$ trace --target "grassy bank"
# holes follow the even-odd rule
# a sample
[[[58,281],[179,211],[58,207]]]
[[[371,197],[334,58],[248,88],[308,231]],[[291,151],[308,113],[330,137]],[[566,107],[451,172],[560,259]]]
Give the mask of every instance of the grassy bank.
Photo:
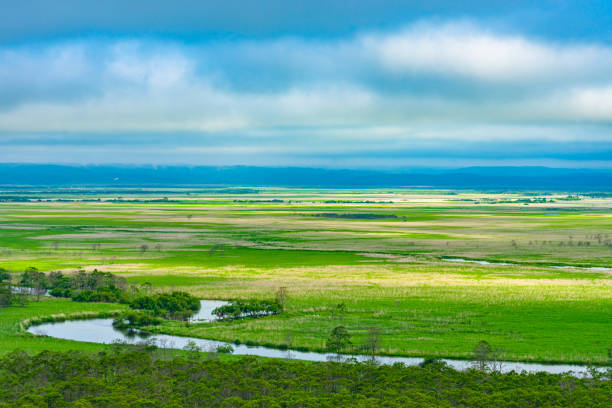
[[[371,327],[380,328],[380,352],[389,355],[469,358],[474,346],[483,339],[501,350],[501,358],[516,361],[580,363],[605,363],[610,342],[610,313],[612,302],[608,295],[609,289],[587,284],[565,285],[536,282],[511,285],[507,282],[485,282],[479,285],[472,284],[396,286],[377,286],[338,285],[331,288],[297,288],[289,283],[287,311],[281,315],[255,319],[186,325],[178,322],[166,322],[161,326],[150,329],[173,334],[223,340],[306,348],[319,351],[325,349],[326,341],[333,328],[340,325],[347,328],[354,346],[363,344]],[[248,295],[272,296],[266,281],[259,287],[262,292],[256,293],[257,281],[250,281]],[[204,296],[216,292],[191,286],[191,291]],[[222,292],[227,298],[238,297],[241,292],[239,288],[236,293],[226,290]],[[344,311],[339,311],[338,304],[345,304]]]
[[[46,350],[60,351],[77,350],[91,352],[103,350],[105,346],[100,344],[87,343],[57,339],[41,336],[35,336],[25,331],[30,324],[36,324],[53,321],[59,321],[67,319],[89,318],[99,316],[110,316],[114,311],[125,310],[125,306],[116,304],[94,303],[80,303],[62,299],[45,299],[38,302],[30,302],[25,306],[14,306],[0,309],[0,353],[4,354],[16,349],[23,350],[30,353],[36,353]]]

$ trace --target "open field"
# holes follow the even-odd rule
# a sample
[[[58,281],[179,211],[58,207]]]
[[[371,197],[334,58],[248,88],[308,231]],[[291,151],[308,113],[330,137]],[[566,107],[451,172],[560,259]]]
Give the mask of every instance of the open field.
[[[603,363],[612,341],[612,269],[612,256],[612,199],[562,194],[485,193],[412,190],[197,189],[151,190],[61,190],[35,191],[24,189],[0,194],[33,202],[0,201],[0,266],[17,273],[30,265],[45,270],[97,269],[121,274],[134,284],[149,283],[158,290],[182,289],[206,299],[272,298],[279,287],[288,287],[287,311],[279,316],[238,322],[190,325],[168,323],[160,329],[168,332],[232,341],[264,343],[321,349],[334,326],[345,325],[357,346],[372,325],[382,331],[381,353],[467,358],[476,343],[483,339],[502,350],[504,358],[512,360]],[[73,312],[106,306],[63,303],[55,303],[58,311]],[[507,265],[448,262],[445,258],[459,258],[503,263]],[[341,302],[346,305],[343,314],[334,310]],[[12,308],[0,310],[0,318],[9,312]]]

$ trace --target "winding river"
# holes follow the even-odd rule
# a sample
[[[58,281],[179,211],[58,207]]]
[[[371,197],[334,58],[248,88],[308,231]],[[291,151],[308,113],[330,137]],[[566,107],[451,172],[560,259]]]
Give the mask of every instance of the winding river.
[[[113,319],[107,318],[76,320],[42,324],[28,328],[28,332],[37,335],[45,335],[56,338],[87,342],[108,344],[119,341],[131,344],[136,344],[145,340],[151,341],[160,347],[182,349],[191,341],[198,345],[204,351],[216,350],[217,346],[229,344],[224,342],[204,339],[161,334],[149,335],[142,333],[134,332],[130,334],[116,329],[112,326]],[[251,346],[231,344],[236,355],[248,355],[277,358],[284,358],[320,362],[332,360],[340,360],[351,357],[359,361],[369,360],[369,356],[361,355],[340,355],[332,353],[306,352],[291,350],[282,350],[260,346]],[[576,376],[589,376],[588,367],[580,365],[527,363],[519,362],[501,362],[501,372],[544,372],[557,374],[568,372]],[[218,301],[201,300],[202,308],[192,319],[193,322],[209,322],[215,320],[211,313],[213,309],[228,302]],[[417,365],[425,360],[422,358],[377,356],[376,361],[381,364],[391,365],[399,362],[409,365]],[[442,359],[450,366],[458,370],[464,370],[473,366],[473,362],[466,360]]]

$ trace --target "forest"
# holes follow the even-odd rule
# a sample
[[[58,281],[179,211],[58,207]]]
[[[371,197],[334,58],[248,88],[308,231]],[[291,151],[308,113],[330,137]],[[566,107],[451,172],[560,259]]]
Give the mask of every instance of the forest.
[[[513,407],[610,407],[612,382],[604,376],[592,378],[577,378],[565,375],[539,374],[499,374],[472,369],[464,372],[456,371],[434,360],[417,368],[400,365],[384,366],[368,363],[311,363],[274,359],[221,357],[214,353],[186,352],[179,356],[170,356],[167,351],[148,346],[131,346],[116,345],[96,355],[74,352],[44,352],[33,356],[17,350],[0,358],[0,407],[138,407],[142,408],[167,407],[280,407],[413,407],[417,408],[434,407]]]

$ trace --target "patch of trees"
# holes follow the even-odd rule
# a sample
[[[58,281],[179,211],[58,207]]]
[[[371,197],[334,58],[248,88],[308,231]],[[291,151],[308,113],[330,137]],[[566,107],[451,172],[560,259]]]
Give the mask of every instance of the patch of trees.
[[[151,318],[158,317],[180,320],[186,320],[201,308],[199,299],[185,292],[177,292],[148,295],[142,294],[138,288],[132,287],[130,292],[125,278],[117,276],[111,273],[95,270],[88,272],[81,270],[74,274],[64,274],[60,272],[51,272],[47,275],[33,267],[29,267],[22,273],[20,281],[20,289],[28,289],[26,294],[39,296],[48,291],[49,296],[69,298],[78,302],[103,302],[128,304],[132,309],[147,311]],[[132,314],[125,318],[130,326],[151,325],[143,323],[143,317]],[[0,298],[3,293],[0,289]]]
[[[113,327],[120,329],[129,329],[146,326],[154,326],[158,325],[162,323],[162,319],[158,317],[153,316],[149,313],[144,312],[140,311],[130,311],[118,318],[114,319],[113,323]]]
[[[350,334],[344,326],[336,326],[331,332],[326,343],[327,350],[331,352],[343,354],[363,354],[368,355],[371,361],[375,361],[375,358],[379,351],[381,344],[381,330],[376,327],[372,327],[368,328],[366,337],[362,343],[356,345],[352,343]],[[341,361],[341,356],[337,359]]]
[[[594,198],[610,198],[612,197],[612,193],[600,192],[596,192],[592,193],[581,193],[582,196]]]
[[[532,198],[512,199],[500,199],[484,197],[479,201],[473,200],[480,204],[480,203],[493,204],[517,203],[522,203],[526,204],[533,203],[552,203],[556,201],[553,199],[547,199],[543,197]],[[467,201],[465,200],[457,200],[460,201]],[[566,200],[562,198],[558,199]]]
[[[20,305],[24,304],[26,299],[26,295],[22,293],[17,292],[11,282],[11,276],[9,272],[4,268],[0,268],[0,308],[2,308],[14,305]]]
[[[21,288],[30,288],[29,294],[36,295],[38,299],[38,297],[45,293],[48,288],[47,280],[46,276],[43,272],[39,272],[37,268],[31,267],[27,267],[23,273],[19,282]]]
[[[35,267],[28,267],[21,276],[20,286],[26,288],[32,288],[37,297],[49,290],[49,295],[56,297],[72,298],[73,300],[81,302],[104,302],[129,303],[129,296],[126,291],[127,285],[125,278],[114,275],[112,273],[95,270],[88,272],[81,270],[73,274],[64,274],[61,272],[51,272],[48,274],[38,271]]]
[[[349,219],[395,219],[399,216],[392,214],[386,214],[364,213],[320,213],[318,214],[313,214],[313,216],[318,217],[328,218]]]
[[[238,199],[232,201],[235,203],[282,203],[285,201],[281,199],[255,200],[236,200]]]
[[[143,310],[149,311],[155,316],[178,320],[186,320],[196,312],[200,310],[201,305],[199,299],[185,292],[180,292],[176,291],[171,293],[163,293],[151,295],[144,295],[135,297],[129,304],[132,309]]]
[[[496,374],[475,370],[460,372],[434,361],[419,367],[407,367],[402,364],[383,366],[367,363],[317,363],[249,357],[228,360],[210,357],[215,353],[186,352],[178,357],[170,358],[166,352],[145,343],[141,346],[112,345],[106,352],[93,355],[76,352],[44,352],[33,356],[17,350],[0,358],[0,407],[171,407],[334,407],[414,407],[418,408],[437,407],[509,408],[514,407],[609,407],[612,394],[612,381],[606,376],[583,378],[541,373],[535,374]]]
[[[115,287],[108,287],[106,288],[101,288],[94,290],[83,290],[72,293],[71,297],[73,301],[82,302],[96,302],[119,303],[125,304],[129,302],[131,297],[129,294]],[[55,296],[53,290],[50,294]]]
[[[557,200],[566,201],[580,201],[581,199],[579,195],[569,195],[565,197],[558,197]]]
[[[233,301],[226,305],[215,308],[212,312],[220,320],[232,320],[249,317],[252,318],[260,317],[277,314],[283,311],[283,307],[284,297],[283,300],[279,299],[271,301],[267,300],[259,300]]]
[[[201,192],[211,193],[222,194],[259,194],[260,191],[256,189],[246,188],[224,188],[226,189],[208,190],[202,190]]]

